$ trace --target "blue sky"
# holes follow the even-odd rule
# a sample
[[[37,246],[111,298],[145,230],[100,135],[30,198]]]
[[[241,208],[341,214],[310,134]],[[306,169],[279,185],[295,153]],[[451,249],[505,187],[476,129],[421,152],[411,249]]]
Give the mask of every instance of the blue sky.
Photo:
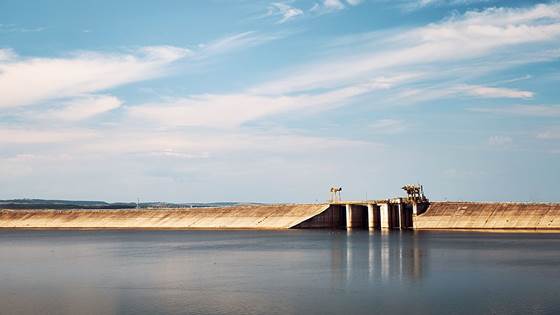
[[[430,199],[470,200],[560,201],[557,186],[560,175],[560,2],[551,1],[420,0],[201,1],[1,1],[0,8],[0,198],[42,198],[173,201],[214,201],[311,202],[327,200],[330,186],[343,186],[343,199],[384,198],[401,194],[400,187],[407,183],[423,183]]]

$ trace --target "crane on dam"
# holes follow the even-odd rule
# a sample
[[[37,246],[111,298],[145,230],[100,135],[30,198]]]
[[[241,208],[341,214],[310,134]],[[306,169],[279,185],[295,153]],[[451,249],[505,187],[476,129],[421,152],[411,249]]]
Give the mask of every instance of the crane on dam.
[[[402,189],[406,191],[408,201],[416,203],[429,201],[428,200],[424,193],[423,186],[419,184],[407,184],[402,187]]]
[[[331,187],[330,190],[331,196],[330,201],[333,202],[340,202],[341,200],[341,195],[342,187]]]

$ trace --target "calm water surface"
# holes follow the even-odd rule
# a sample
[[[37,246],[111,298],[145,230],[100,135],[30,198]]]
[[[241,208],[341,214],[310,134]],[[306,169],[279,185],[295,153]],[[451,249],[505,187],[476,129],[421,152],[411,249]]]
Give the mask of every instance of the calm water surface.
[[[560,234],[495,234],[451,232],[402,232],[290,231],[16,231],[2,230],[0,234],[0,314],[327,314],[560,314]]]

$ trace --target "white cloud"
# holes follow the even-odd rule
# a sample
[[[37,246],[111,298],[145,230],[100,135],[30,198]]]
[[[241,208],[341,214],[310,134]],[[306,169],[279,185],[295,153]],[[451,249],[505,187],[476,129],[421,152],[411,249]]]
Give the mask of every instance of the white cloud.
[[[74,97],[103,90],[131,82],[157,77],[163,73],[167,65],[188,55],[189,51],[181,48],[166,46],[159,47],[145,47],[132,54],[107,54],[91,52],[79,52],[67,58],[34,58],[26,59],[20,58],[6,62],[0,63],[0,107],[12,107],[28,105],[42,101],[58,98]]]
[[[515,98],[528,99],[533,97],[534,93],[529,91],[525,91],[513,89],[492,87],[473,85],[462,85],[455,88],[458,90],[469,95],[480,97],[489,98]]]
[[[209,156],[210,155],[206,152],[198,153],[193,153],[179,152],[172,149],[164,149],[166,150],[151,152],[147,153],[148,156],[163,157],[167,158],[180,159],[195,159],[208,158]]]
[[[5,62],[16,58],[17,56],[13,50],[11,49],[3,48],[2,50],[0,47],[0,62]]]
[[[0,24],[0,33],[23,33],[40,32],[45,30],[47,28],[43,27],[35,27],[31,28],[23,27],[17,26],[19,25],[11,24],[6,25],[4,24]]]
[[[116,97],[107,95],[97,95],[93,96],[89,96],[75,99],[65,103],[61,108],[54,109],[49,111],[40,118],[55,119],[69,121],[77,121],[89,118],[115,109],[121,106],[122,102]]]
[[[97,135],[94,132],[86,130],[57,130],[56,128],[40,129],[18,128],[2,128],[0,131],[0,144],[4,145],[15,144],[34,144],[57,143],[80,141],[93,138]]]
[[[508,136],[496,135],[488,138],[487,142],[490,146],[497,147],[506,147],[510,146],[513,142],[513,139]]]
[[[465,13],[440,22],[407,31],[388,39],[383,40],[376,45],[370,42],[365,43],[363,47],[356,46],[355,50],[363,49],[361,53],[348,56],[338,56],[330,60],[323,60],[295,71],[293,74],[261,85],[258,89],[263,94],[278,94],[298,92],[319,88],[331,88],[341,84],[347,84],[353,80],[360,80],[369,76],[378,75],[404,67],[445,65],[454,62],[470,60],[477,58],[494,56],[497,51],[504,54],[512,51],[503,48],[524,44],[531,44],[536,48],[537,43],[552,45],[557,48],[560,36],[560,4],[544,4],[521,9],[490,9]],[[433,73],[440,74],[442,69],[437,68]],[[381,45],[386,50],[380,50]]]
[[[537,138],[539,139],[548,140],[556,140],[560,139],[560,127],[550,127],[545,130],[537,134]]]
[[[502,84],[506,83],[510,83],[527,80],[531,79],[533,77],[530,75],[526,75],[522,76],[516,77],[509,79],[502,80],[495,82],[494,83],[494,84],[498,84],[498,83]]]
[[[414,0],[408,2],[403,5],[404,8],[410,10],[414,9],[418,9],[431,6],[442,6],[444,5],[449,6],[453,6],[473,4],[478,3],[488,2],[491,0]]]
[[[75,52],[65,57],[37,58],[26,58],[16,55],[12,49],[0,49],[0,108],[6,108],[24,106],[54,99],[79,98],[84,95],[106,90],[121,85],[143,80],[151,79],[165,74],[169,69],[170,64],[187,57],[205,58],[237,49],[251,47],[277,38],[277,36],[265,35],[254,32],[245,32],[225,37],[202,45],[196,53],[188,49],[171,46],[152,46],[142,47],[129,53],[103,53],[87,51]]]
[[[362,3],[362,0],[346,0],[346,4],[347,3],[352,6],[356,6]]]
[[[470,108],[469,111],[488,113],[513,115],[524,116],[547,117],[556,117],[560,116],[560,105],[514,105],[510,106],[501,107],[483,108]]]
[[[245,152],[249,149],[253,155],[259,152],[298,153],[303,147],[318,151],[328,150],[336,148],[367,146],[380,146],[375,143],[364,141],[343,139],[332,137],[320,137],[297,134],[289,131],[273,131],[263,132],[251,131],[247,132],[233,131],[227,133],[199,130],[188,132],[173,130],[157,131],[126,129],[118,129],[106,133],[102,132],[94,139],[78,142],[72,147],[68,148],[67,152],[77,152],[77,154],[102,155],[145,154],[151,156],[159,156],[163,155],[190,158],[206,158],[219,156],[227,152]]]
[[[322,2],[318,2],[314,3],[312,7],[309,10],[310,13],[314,13],[316,15],[321,15],[337,11],[344,10],[346,7],[345,3],[350,6],[356,6],[360,4],[363,0],[323,0]]]
[[[207,43],[199,45],[200,50],[198,53],[198,57],[206,57],[233,51],[239,49],[252,47],[278,38],[278,35],[267,35],[252,31],[248,31],[223,37]]]
[[[323,2],[323,6],[328,9],[331,10],[341,10],[345,8],[344,4],[339,0],[324,0]]]
[[[393,102],[397,102],[416,103],[425,102],[437,99],[447,99],[459,96],[468,96],[480,98],[502,98],[525,99],[529,99],[534,96],[534,92],[506,88],[490,87],[478,85],[467,85],[465,84],[455,85],[445,82],[420,88],[402,88],[394,95],[389,97],[388,101]],[[433,75],[432,78],[437,77],[437,75]],[[446,80],[439,78],[443,81]]]
[[[188,98],[179,99],[165,103],[145,104],[129,108],[129,113],[133,119],[139,119],[156,122],[160,125],[167,126],[204,126],[222,128],[236,127],[244,123],[275,114],[297,110],[319,110],[343,105],[354,97],[366,94],[376,90],[387,89],[397,82],[405,81],[414,75],[409,74],[391,78],[381,77],[367,82],[316,94],[306,94],[294,96],[271,96],[248,93],[217,95],[195,95]]]
[[[316,12],[320,10],[321,8],[320,4],[316,3],[314,3],[312,7],[309,10],[309,12]]]
[[[269,10],[267,15],[272,16],[279,16],[282,18],[276,23],[281,24],[296,17],[305,14],[302,10],[291,6],[285,3],[275,2],[270,5],[268,10]]]
[[[381,119],[374,122],[369,125],[369,129],[376,133],[381,134],[397,134],[402,132],[406,129],[404,121],[395,119]]]
[[[147,60],[151,60],[157,62],[172,62],[188,56],[192,55],[192,52],[188,49],[167,45],[162,46],[147,46],[138,50],[143,53],[144,53]]]
[[[250,121],[294,106],[294,99],[287,97],[278,97],[278,98],[244,94],[232,94],[230,95],[196,95],[188,98],[180,99],[165,103],[145,104],[129,108],[129,113],[133,119],[141,119],[145,121],[152,121],[164,126],[207,126],[219,128],[229,128],[237,126],[247,121]]]

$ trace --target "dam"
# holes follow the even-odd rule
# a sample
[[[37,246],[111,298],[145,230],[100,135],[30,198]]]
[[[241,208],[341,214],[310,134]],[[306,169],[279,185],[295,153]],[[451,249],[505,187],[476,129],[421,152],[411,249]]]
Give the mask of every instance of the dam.
[[[432,202],[420,203],[408,202],[403,198],[383,200],[352,201],[317,204],[293,204],[237,206],[206,208],[188,208],[182,209],[168,208],[146,209],[73,209],[69,210],[39,209],[14,210],[8,209],[0,209],[0,228],[75,229],[291,229],[373,229],[396,230],[449,229],[474,230],[523,230],[560,231],[560,204],[538,203],[444,202]]]
[[[372,200],[343,201],[340,197],[341,188],[331,187],[331,199],[328,203],[301,204],[241,205],[217,207],[179,208],[81,209],[0,209],[0,228],[73,229],[292,229],[345,229],[398,230],[447,229],[470,230],[525,230],[560,231],[560,204],[548,203],[448,202],[431,202],[425,196],[421,185],[407,185],[402,188],[407,191],[408,197]]]

